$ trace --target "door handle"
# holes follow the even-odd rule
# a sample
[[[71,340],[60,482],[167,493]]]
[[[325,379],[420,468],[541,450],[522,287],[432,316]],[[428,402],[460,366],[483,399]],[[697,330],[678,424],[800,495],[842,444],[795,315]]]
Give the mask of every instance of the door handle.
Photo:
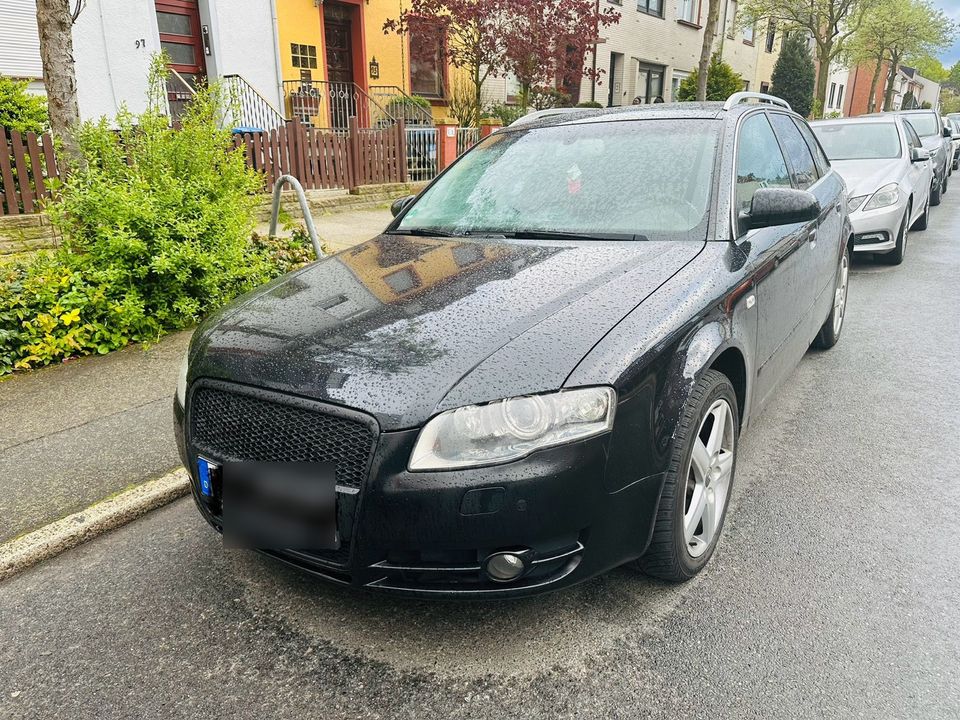
[[[817,242],[818,232],[816,228],[812,229],[807,236],[807,240],[811,249],[816,247]]]

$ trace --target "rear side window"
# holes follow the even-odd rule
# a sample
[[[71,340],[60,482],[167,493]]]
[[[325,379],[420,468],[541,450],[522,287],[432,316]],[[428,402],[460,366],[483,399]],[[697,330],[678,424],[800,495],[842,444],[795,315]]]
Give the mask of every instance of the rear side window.
[[[742,123],[738,139],[737,158],[736,206],[738,213],[749,211],[754,193],[759,189],[771,187],[792,187],[792,181],[779,145],[765,113],[757,113],[746,118]]]
[[[922,142],[913,127],[909,122],[904,122],[903,125],[904,130],[907,136],[908,142],[911,148],[922,148]]]
[[[810,150],[791,117],[775,112],[771,117],[771,121],[783,147],[797,180],[799,188],[804,190],[808,188],[818,180],[819,176]]]
[[[811,129],[806,123],[793,118],[794,123],[795,123],[806,141],[811,152],[812,152],[817,169],[821,177],[827,174],[830,168],[830,163],[820,144]]]

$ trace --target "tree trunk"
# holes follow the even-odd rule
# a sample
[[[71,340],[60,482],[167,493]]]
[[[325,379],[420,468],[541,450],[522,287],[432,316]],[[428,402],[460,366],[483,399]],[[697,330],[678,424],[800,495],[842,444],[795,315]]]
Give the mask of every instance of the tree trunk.
[[[828,87],[830,72],[830,67],[832,56],[833,43],[829,42],[822,45],[818,45],[818,63],[816,83],[816,100],[813,112],[814,119],[819,119],[823,114],[826,103],[827,85]]]
[[[716,35],[720,11],[720,0],[709,0],[708,18],[705,28],[698,69],[697,101],[706,101],[709,66],[711,59],[714,40]]]
[[[883,61],[881,58],[877,63],[871,82],[868,108],[868,112],[871,113],[875,112],[876,108],[876,94],[877,86],[882,71]]]
[[[884,100],[884,112],[892,110],[893,96],[895,83],[899,67],[899,61],[900,59],[898,55],[894,55],[891,59],[890,65],[890,69],[888,77]]]
[[[62,170],[65,174],[82,163],[82,157],[73,132],[80,119],[77,97],[72,35],[73,18],[70,0],[37,0],[37,23],[39,32],[40,48],[51,130],[54,137],[59,141],[62,152],[58,160]]]

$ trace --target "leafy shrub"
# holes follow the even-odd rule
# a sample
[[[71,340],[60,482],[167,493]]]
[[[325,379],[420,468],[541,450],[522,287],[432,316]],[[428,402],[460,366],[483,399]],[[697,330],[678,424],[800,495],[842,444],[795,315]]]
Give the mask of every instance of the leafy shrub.
[[[719,53],[715,53],[712,57],[708,70],[707,85],[707,101],[724,101],[733,94],[742,90],[744,86],[743,79],[721,57]],[[678,89],[676,100],[683,102],[696,100],[698,77],[698,70],[694,70],[691,74],[682,80]]]
[[[223,106],[220,87],[201,88],[175,130],[155,108],[135,117],[125,111],[116,118],[116,130],[105,121],[80,125],[76,134],[85,161],[57,190],[58,200],[46,209],[65,241],[54,254],[0,269],[0,374],[45,364],[76,355],[108,352],[132,342],[154,340],[169,331],[187,326],[236,296],[309,259],[300,237],[289,241],[251,238],[262,178],[247,167],[242,151],[234,151],[229,131],[218,128]]]
[[[48,112],[45,98],[27,93],[28,81],[17,81],[0,75],[0,127],[26,132],[44,133],[48,127]]]
[[[500,103],[492,106],[488,112],[488,116],[498,119],[505,127],[510,125],[525,114],[523,109],[519,106],[515,105],[508,105]]]
[[[600,103],[596,101],[585,101],[577,104],[575,107],[579,108],[583,108],[602,109],[604,106]]]

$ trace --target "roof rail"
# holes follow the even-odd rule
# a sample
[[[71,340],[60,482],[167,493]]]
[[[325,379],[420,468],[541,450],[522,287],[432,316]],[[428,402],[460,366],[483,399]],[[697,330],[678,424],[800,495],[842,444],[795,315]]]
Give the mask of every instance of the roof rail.
[[[753,92],[737,92],[730,96],[724,104],[723,109],[727,111],[747,100],[755,99],[762,103],[774,104],[785,108],[792,111],[792,109],[788,102],[780,98],[768,94]]]

